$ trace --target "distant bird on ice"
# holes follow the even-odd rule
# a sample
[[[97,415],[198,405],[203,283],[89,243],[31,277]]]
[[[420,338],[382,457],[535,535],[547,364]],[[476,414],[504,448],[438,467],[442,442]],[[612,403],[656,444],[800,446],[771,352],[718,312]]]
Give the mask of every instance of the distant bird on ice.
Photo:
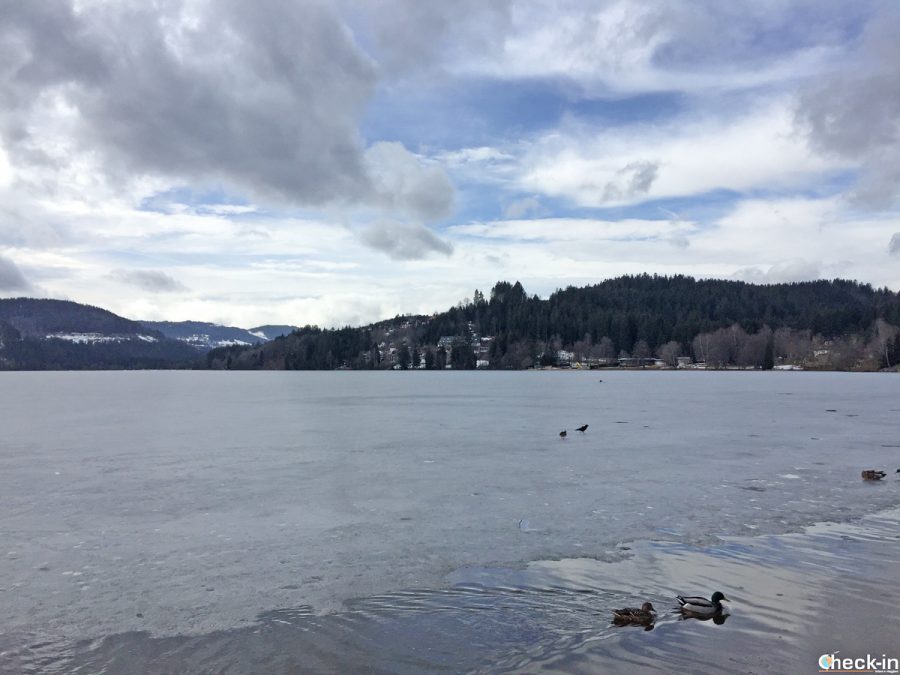
[[[559,433],[560,438],[565,439],[567,435],[567,431],[565,430],[564,430]]]
[[[589,426],[588,424],[585,424],[580,427],[577,428],[577,431],[584,433]]]

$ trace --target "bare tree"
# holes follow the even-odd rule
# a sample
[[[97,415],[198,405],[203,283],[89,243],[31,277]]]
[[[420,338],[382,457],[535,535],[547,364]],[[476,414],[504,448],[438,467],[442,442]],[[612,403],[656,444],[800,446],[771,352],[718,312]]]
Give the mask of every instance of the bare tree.
[[[632,350],[632,356],[639,360],[641,367],[644,367],[644,360],[649,359],[651,355],[651,351],[646,341],[641,339],[636,341]]]
[[[681,354],[681,345],[676,341],[670,341],[660,346],[657,351],[657,356],[667,364],[673,367],[677,367],[678,363],[678,358]]]
[[[878,354],[879,361],[885,365],[883,366],[889,368],[897,364],[891,363],[891,348],[900,330],[899,328],[878,317],[875,322],[875,348]]]
[[[582,340],[575,342],[573,349],[576,361],[585,361],[590,357],[592,348],[593,347],[591,335],[587,333]]]
[[[855,335],[843,336],[832,341],[828,348],[828,362],[835,370],[851,370],[857,368],[865,357],[866,353],[865,345],[859,336]]]
[[[695,361],[707,363],[710,349],[711,333],[702,333],[695,336],[692,342],[692,348]]]
[[[763,368],[765,365],[766,349],[771,338],[771,331],[768,327],[764,327],[754,335],[748,336],[741,341],[740,351],[738,353],[735,362],[739,366],[747,368]]]
[[[612,340],[608,336],[604,336],[593,348],[591,353],[593,357],[607,360],[612,359],[616,356]]]

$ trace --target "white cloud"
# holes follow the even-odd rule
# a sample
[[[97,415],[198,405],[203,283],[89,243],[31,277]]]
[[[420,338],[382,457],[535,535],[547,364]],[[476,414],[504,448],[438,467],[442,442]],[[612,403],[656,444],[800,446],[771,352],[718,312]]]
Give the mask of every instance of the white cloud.
[[[625,241],[655,238],[662,238],[690,234],[696,230],[696,224],[685,222],[673,223],[669,221],[628,219],[616,221],[568,218],[545,218],[541,219],[499,221],[453,226],[447,230],[451,234],[482,238],[526,242],[535,241],[576,242]]]
[[[497,162],[507,162],[513,160],[514,156],[510,154],[493,147],[485,146],[477,146],[479,147],[464,148],[450,152],[439,153],[438,157],[441,161],[449,166],[457,166],[471,164]]]
[[[793,190],[818,184],[823,173],[848,166],[847,161],[827,160],[813,154],[794,130],[793,114],[788,101],[781,100],[747,112],[736,119],[706,115],[679,118],[661,125],[636,125],[602,130],[575,124],[540,138],[521,158],[520,189],[569,199],[582,206],[616,206],[663,198],[690,196],[721,189],[743,192],[761,188]]]
[[[660,0],[638,3],[625,0],[612,0],[590,3],[564,0],[560,2],[533,2],[513,4],[509,22],[500,25],[493,49],[462,51],[457,59],[447,55],[457,72],[478,73],[500,78],[561,78],[575,83],[582,93],[592,96],[605,96],[678,91],[700,93],[753,89],[778,84],[820,72],[843,53],[839,36],[830,23],[847,8],[834,3],[801,1],[746,4]],[[803,12],[817,16],[799,29],[796,15]],[[781,41],[760,42],[759,34],[780,35]]]
[[[781,261],[771,265],[766,272],[757,267],[740,268],[732,276],[737,279],[759,284],[773,284],[815,280],[821,278],[821,263],[800,258],[795,258]]]

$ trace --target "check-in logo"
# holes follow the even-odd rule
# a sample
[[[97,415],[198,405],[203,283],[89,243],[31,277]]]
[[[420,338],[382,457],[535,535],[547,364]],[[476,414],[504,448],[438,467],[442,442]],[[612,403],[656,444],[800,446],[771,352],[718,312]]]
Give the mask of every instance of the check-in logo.
[[[880,656],[873,656],[868,654],[864,657],[838,657],[839,652],[824,654],[818,658],[819,672],[838,673],[900,673],[900,658],[890,657],[884,654]]]
[[[820,670],[824,670],[826,671],[831,669],[836,659],[834,654],[823,654],[819,659]]]

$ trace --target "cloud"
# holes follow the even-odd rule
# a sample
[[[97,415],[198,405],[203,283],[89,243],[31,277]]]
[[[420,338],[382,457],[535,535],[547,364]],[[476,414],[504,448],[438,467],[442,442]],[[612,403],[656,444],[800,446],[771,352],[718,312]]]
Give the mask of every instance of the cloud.
[[[821,263],[817,261],[810,261],[799,258],[795,258],[777,262],[770,267],[767,273],[767,280],[771,283],[784,283],[819,279],[821,273]]]
[[[0,292],[15,292],[17,291],[26,292],[31,289],[31,285],[24,276],[16,264],[7,258],[0,256]]]
[[[484,48],[476,42],[471,50],[461,46],[444,57],[455,60],[456,70],[506,79],[554,78],[571,82],[586,95],[600,97],[634,93],[682,91],[697,93],[753,89],[816,72],[838,51],[843,34],[838,27],[866,14],[866,2],[857,7],[826,0],[797,0],[734,4],[711,0],[685,1],[655,0],[639,3],[617,0],[586,3],[573,0],[513,4],[508,23],[495,23],[495,39]]]
[[[603,191],[603,202],[616,202],[646,195],[658,175],[659,163],[644,161],[638,162],[632,162],[615,172],[613,179],[608,182]]]
[[[900,10],[895,6],[881,5],[888,8],[871,20],[864,31],[859,50],[848,59],[844,65],[828,75],[815,80],[803,88],[798,97],[796,112],[797,123],[806,133],[811,147],[827,155],[858,162],[860,174],[851,198],[856,205],[878,209],[890,207],[900,196],[900,68],[900,43],[896,35],[896,27],[900,21]]]
[[[504,208],[504,217],[513,220],[519,219],[529,214],[539,214],[542,210],[541,203],[536,197],[527,197],[512,202]]]
[[[522,157],[515,181],[520,189],[568,199],[581,206],[595,207],[630,205],[653,199],[689,196],[722,189],[742,192],[760,188],[785,190],[820,185],[823,172],[836,171],[849,165],[846,160],[821,157],[809,150],[804,140],[795,136],[792,110],[788,99],[775,98],[735,116],[731,111],[714,112],[698,110],[655,125],[639,124],[602,129],[575,122],[543,135],[531,144]]]
[[[673,237],[684,237],[696,231],[696,224],[684,221],[677,222],[658,220],[625,219],[617,221],[609,221],[575,218],[543,218],[539,219],[495,221],[486,223],[475,223],[450,227],[448,231],[453,234],[484,239],[495,239],[524,242],[599,242],[645,240],[669,240]]]
[[[436,2],[422,2],[418,0],[382,0],[378,2],[349,3],[350,12],[365,15],[375,38],[375,51],[383,68],[396,75],[416,73],[429,68],[459,61],[471,54],[483,54],[490,51],[511,27],[511,0],[493,0],[487,3],[480,0],[456,0],[452,3]]]
[[[737,270],[732,276],[733,278],[757,284],[773,284],[806,281],[819,279],[821,275],[821,263],[797,258],[780,261],[770,266],[767,271],[757,267],[747,267]]]
[[[391,258],[397,260],[416,260],[424,258],[433,252],[449,257],[453,252],[453,245],[443,240],[428,229],[420,225],[397,222],[382,221],[368,227],[360,233],[360,239],[366,246],[385,253]]]
[[[464,148],[449,152],[441,153],[439,157],[445,163],[452,166],[461,166],[469,164],[475,164],[497,162],[507,162],[513,160],[514,156],[495,148],[487,146],[477,146],[479,147]]]
[[[427,164],[404,148],[402,144],[393,142],[379,142],[372,145],[365,153],[365,161],[377,199],[384,208],[411,216],[419,220],[434,221],[449,215],[453,207],[454,191],[449,178],[440,166]]]
[[[889,243],[888,250],[891,255],[895,255],[900,254],[900,232],[898,232],[893,234]]]
[[[122,270],[112,271],[109,276],[118,282],[138,288],[148,293],[168,293],[181,292],[187,290],[184,285],[165,272],[154,270]]]
[[[265,0],[251,4],[238,0],[148,3],[77,3],[70,1],[31,3],[0,0],[0,100],[0,138],[17,176],[70,169],[81,174],[98,173],[113,183],[158,176],[171,184],[216,185],[293,205],[345,205],[395,209],[422,219],[445,216],[452,206],[452,184],[439,166],[424,164],[397,143],[377,143],[366,150],[358,125],[378,79],[375,63],[355,44],[354,37],[333,6],[326,3]]]

